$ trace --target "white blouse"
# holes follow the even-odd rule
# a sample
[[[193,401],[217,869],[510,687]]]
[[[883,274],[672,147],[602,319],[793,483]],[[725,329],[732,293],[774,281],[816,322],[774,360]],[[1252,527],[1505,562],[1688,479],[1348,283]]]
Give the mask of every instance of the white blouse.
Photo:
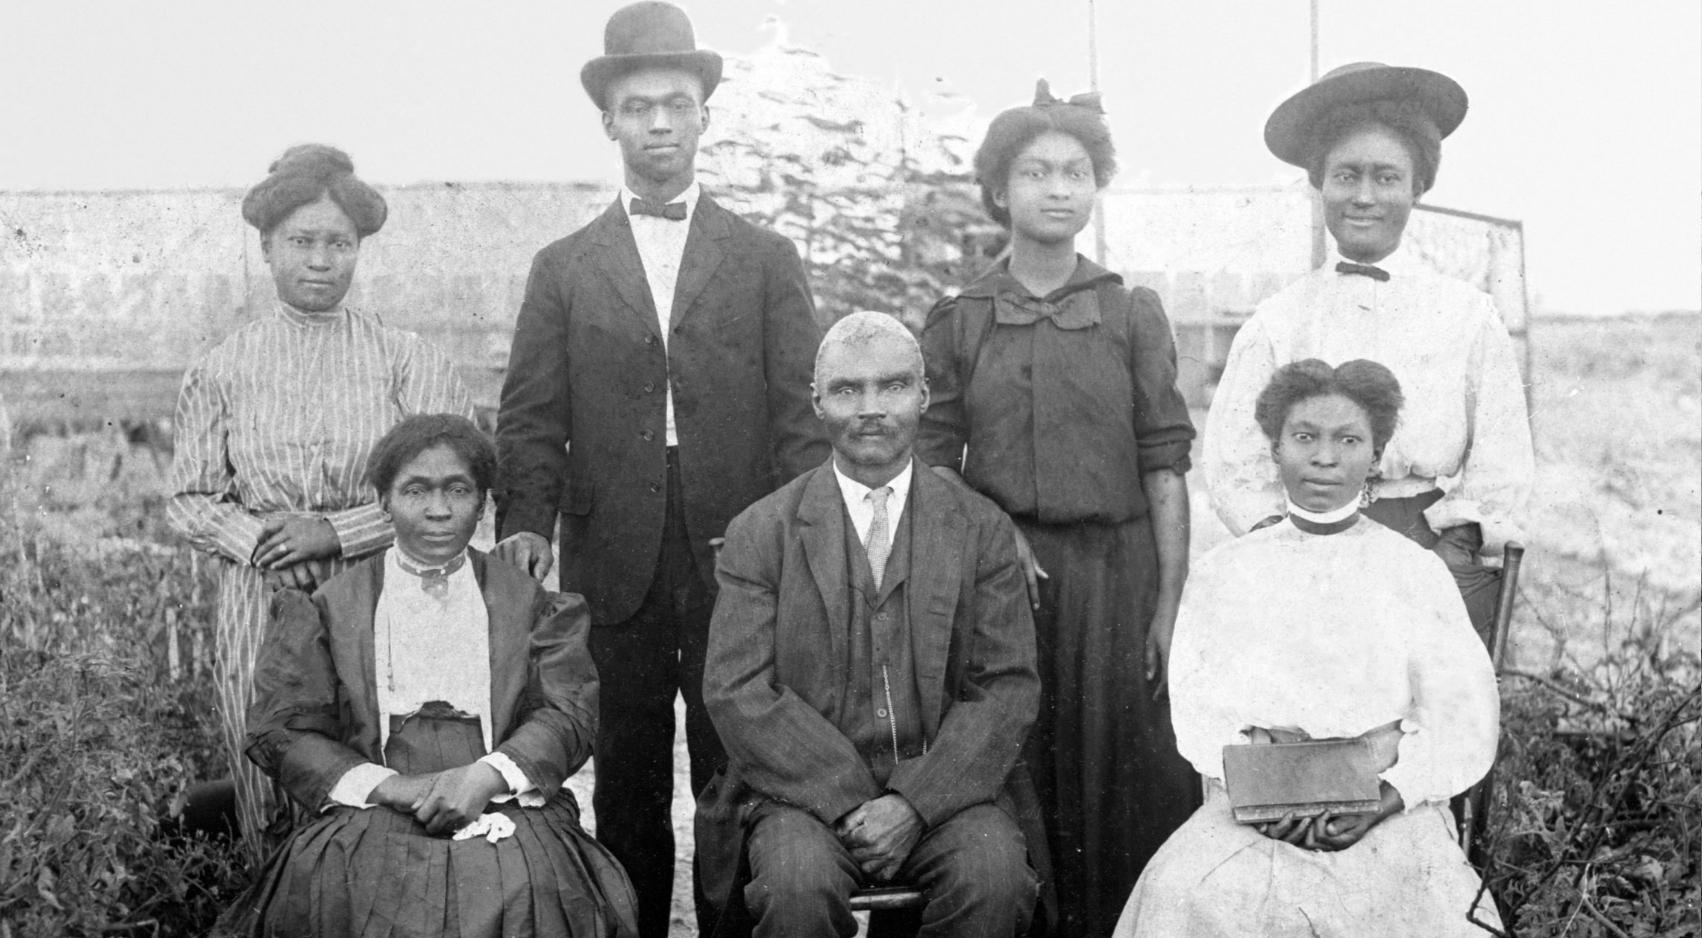
[[[1222,746],[1248,742],[1251,727],[1297,729],[1317,739],[1354,737],[1398,719],[1401,731],[1397,762],[1380,775],[1400,792],[1409,811],[1424,802],[1443,801],[1480,779],[1492,765],[1498,737],[1498,691],[1488,654],[1471,626],[1457,589],[1442,560],[1400,535],[1362,516],[1351,529],[1332,535],[1306,534],[1288,520],[1218,546],[1193,565],[1175,630],[1169,681],[1177,749],[1205,776],[1223,778]]]
[[[1534,458],[1522,384],[1510,338],[1490,297],[1468,284],[1433,272],[1403,248],[1374,265],[1390,273],[1388,282],[1334,271],[1341,257],[1333,252],[1326,265],[1263,302],[1236,336],[1210,410],[1203,454],[1206,481],[1216,514],[1238,536],[1265,518],[1282,514],[1284,497],[1267,438],[1254,420],[1255,401],[1279,366],[1313,357],[1335,366],[1352,359],[1369,359],[1387,366],[1400,382],[1405,401],[1397,431],[1385,449],[1376,494],[1407,498],[1442,486],[1447,494],[1424,512],[1435,531],[1474,521],[1481,525],[1487,553],[1498,553],[1506,540],[1517,539],[1534,475]]]
[[[447,588],[440,597],[426,591],[419,576],[401,567],[398,548],[386,554],[383,586],[374,615],[374,677],[380,721],[381,747],[388,741],[391,716],[411,716],[429,702],[441,700],[459,711],[478,716],[488,755],[479,759],[497,769],[513,792],[493,799],[502,803],[519,794],[522,807],[536,807],[548,800],[507,755],[493,751],[488,612],[470,562],[447,577]],[[372,789],[397,771],[374,763],[353,766],[332,788],[328,800],[337,804],[367,808]]]

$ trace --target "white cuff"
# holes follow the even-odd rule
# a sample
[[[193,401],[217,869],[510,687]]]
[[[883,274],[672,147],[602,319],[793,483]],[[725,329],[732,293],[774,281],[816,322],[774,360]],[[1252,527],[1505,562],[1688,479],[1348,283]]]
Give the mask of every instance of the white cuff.
[[[350,769],[337,781],[328,794],[326,808],[337,805],[364,808],[373,806],[368,799],[375,788],[386,779],[399,774],[395,770],[373,763],[363,763]]]
[[[530,779],[506,754],[499,752],[492,752],[476,760],[490,765],[497,770],[511,790],[492,799],[493,803],[504,803],[517,798],[520,807],[541,807],[547,800]]]

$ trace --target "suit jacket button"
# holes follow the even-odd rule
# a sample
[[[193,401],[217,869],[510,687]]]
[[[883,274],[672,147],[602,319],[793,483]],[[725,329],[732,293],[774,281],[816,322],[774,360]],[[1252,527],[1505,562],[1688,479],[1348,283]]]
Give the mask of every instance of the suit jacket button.
[[[647,429],[640,431],[641,438],[646,441],[651,441],[654,436],[653,432]]]
[[[654,383],[648,382],[644,384],[643,389],[646,393],[650,393],[654,391]]]
[[[647,345],[652,345],[656,342],[656,337],[651,334],[647,334],[644,338],[644,343]]]
[[[657,493],[661,491],[661,487],[660,484],[652,482],[649,487],[652,493]]]

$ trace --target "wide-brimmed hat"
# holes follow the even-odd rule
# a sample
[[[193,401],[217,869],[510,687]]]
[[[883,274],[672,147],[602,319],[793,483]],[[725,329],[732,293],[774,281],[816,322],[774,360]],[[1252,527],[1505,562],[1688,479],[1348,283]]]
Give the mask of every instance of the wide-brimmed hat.
[[[1279,160],[1306,168],[1311,148],[1311,130],[1317,121],[1332,110],[1346,104],[1385,100],[1411,101],[1425,113],[1444,139],[1461,124],[1468,108],[1468,98],[1461,85],[1445,75],[1425,69],[1391,66],[1375,62],[1356,62],[1333,69],[1312,84],[1291,96],[1275,109],[1268,120],[1264,132],[1266,145]]]
[[[717,52],[697,49],[693,27],[684,9],[662,0],[643,0],[618,9],[610,18],[605,30],[605,54],[588,62],[581,71],[582,84],[598,109],[606,109],[605,95],[608,84],[621,75],[643,68],[675,68],[694,73],[700,77],[706,100],[722,78],[723,60]]]

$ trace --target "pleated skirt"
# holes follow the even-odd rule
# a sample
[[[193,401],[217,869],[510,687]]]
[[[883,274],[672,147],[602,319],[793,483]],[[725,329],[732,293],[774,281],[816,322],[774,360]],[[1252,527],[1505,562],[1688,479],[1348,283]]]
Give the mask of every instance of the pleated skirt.
[[[272,857],[254,886],[222,917],[216,934],[250,936],[320,936],[324,938],[540,938],[636,935],[636,901],[627,876],[615,859],[580,827],[573,795],[564,789],[542,808],[495,807],[515,822],[515,834],[493,844],[480,837],[459,841],[431,835],[412,817],[387,808],[335,808],[312,820]]]

